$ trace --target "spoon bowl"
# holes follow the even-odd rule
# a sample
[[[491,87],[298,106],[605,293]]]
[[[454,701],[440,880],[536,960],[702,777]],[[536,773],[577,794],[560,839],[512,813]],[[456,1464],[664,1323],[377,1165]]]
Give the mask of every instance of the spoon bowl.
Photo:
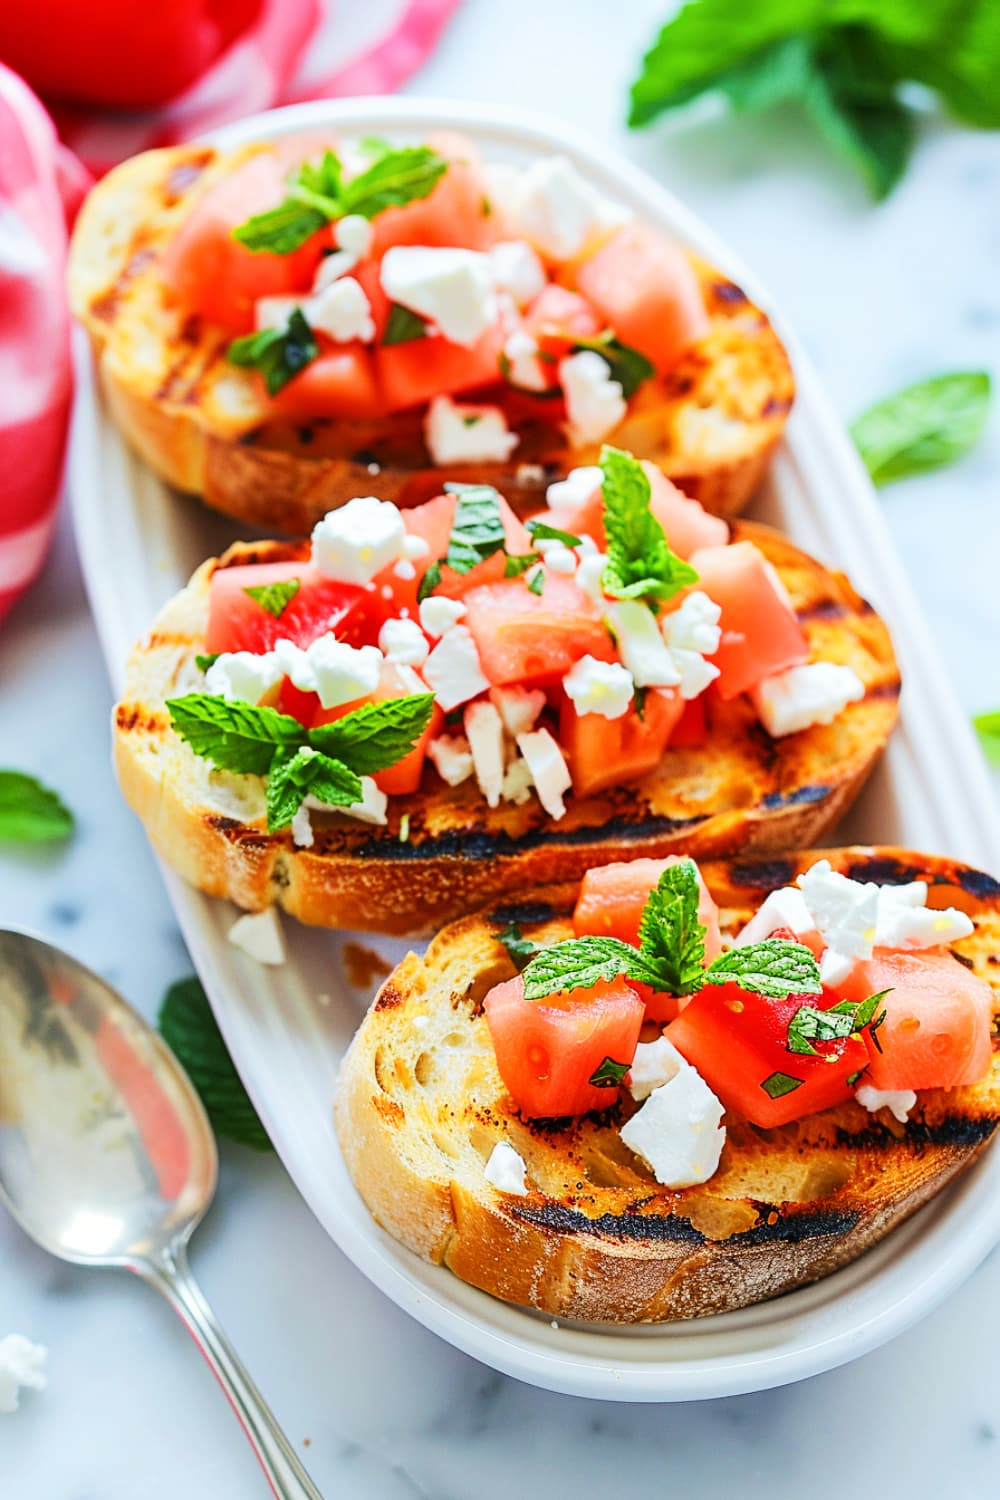
[[[166,1044],[109,984],[78,961],[35,935],[0,929],[0,1200],[25,1232],[51,1254],[80,1265],[129,1269],[158,1290],[180,1315],[224,1389],[279,1500],[322,1500],[198,1289],[187,1262],[186,1244],[214,1198],[218,1168],[215,1140],[203,1107],[186,1074]]]

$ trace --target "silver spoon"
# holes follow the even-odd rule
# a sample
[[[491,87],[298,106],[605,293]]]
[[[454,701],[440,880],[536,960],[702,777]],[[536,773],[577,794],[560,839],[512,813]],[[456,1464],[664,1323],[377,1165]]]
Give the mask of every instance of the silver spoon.
[[[160,1037],[107,983],[58,948],[19,931],[0,930],[0,1197],[25,1232],[50,1253],[76,1264],[129,1269],[158,1290],[179,1314],[223,1388],[279,1500],[323,1500],[223,1332],[193,1278],[187,1261],[186,1244],[211,1203],[217,1183],[217,1148],[206,1114],[185,1073]]]

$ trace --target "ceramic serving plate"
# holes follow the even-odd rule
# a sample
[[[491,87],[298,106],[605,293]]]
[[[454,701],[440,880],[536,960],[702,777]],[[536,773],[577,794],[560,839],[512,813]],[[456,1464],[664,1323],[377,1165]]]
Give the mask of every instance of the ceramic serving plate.
[[[990,1150],[978,1166],[862,1259],[816,1285],[740,1312],[674,1325],[618,1330],[559,1324],[491,1298],[405,1251],[376,1227],[351,1184],[333,1136],[331,1105],[338,1065],[372,992],[351,986],[342,948],[352,940],[393,960],[405,945],[383,939],[307,929],[284,918],[289,961],[280,968],[262,968],[226,940],[236,909],[205,897],[164,870],[169,897],[234,1059],[281,1158],[320,1222],[350,1259],[397,1304],[452,1344],[499,1370],[553,1390],[609,1399],[665,1401],[740,1393],[786,1383],[837,1365],[877,1346],[921,1317],[971,1272],[1000,1238],[1000,1151]],[[993,820],[991,790],[969,730],[901,572],[866,474],[788,331],[777,321],[795,362],[800,396],[788,432],[753,514],[779,525],[801,546],[847,572],[893,627],[905,679],[901,723],[880,768],[834,841],[901,844],[960,857],[987,870],[1000,867],[1000,834]],[[120,687],[127,650],[198,563],[239,535],[233,524],[168,489],[126,449],[102,408],[82,340],[78,349],[79,392],[69,478],[81,557],[112,681]],[[488,159],[522,162],[560,150],[600,186],[719,266],[767,308],[771,302],[730,252],[662,187],[632,166],[519,116],[466,104],[399,99],[361,99],[304,105],[242,122],[216,137],[225,147],[325,124],[364,133],[423,137],[434,127],[467,131]]]

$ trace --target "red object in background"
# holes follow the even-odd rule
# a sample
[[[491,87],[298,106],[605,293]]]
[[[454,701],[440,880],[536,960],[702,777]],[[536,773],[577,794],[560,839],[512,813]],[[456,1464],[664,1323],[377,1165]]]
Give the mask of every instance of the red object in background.
[[[67,239],[62,186],[74,193],[81,181],[61,172],[60,151],[50,120],[37,99],[17,76],[0,65],[0,475],[0,618],[39,571],[51,536],[59,493],[72,390],[68,311],[64,290]]]
[[[174,0],[169,4],[136,5],[133,0],[106,0],[84,5],[77,0],[33,0],[27,5],[11,4],[0,9],[0,56],[36,90],[51,99],[101,106],[140,108],[164,104],[192,84],[230,43],[256,20],[262,0]]]

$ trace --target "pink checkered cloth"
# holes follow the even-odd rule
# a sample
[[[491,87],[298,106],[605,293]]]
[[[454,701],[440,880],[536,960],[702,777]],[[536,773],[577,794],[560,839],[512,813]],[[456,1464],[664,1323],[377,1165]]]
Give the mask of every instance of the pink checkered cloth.
[[[262,0],[256,19],[191,88],[160,111],[114,115],[82,110],[54,110],[63,144],[41,102],[18,76],[0,64],[0,619],[40,570],[55,521],[72,395],[68,312],[64,289],[67,230],[92,177],[138,151],[177,142],[273,106],[305,99],[392,92],[423,63],[459,0],[405,0],[377,39],[348,61],[323,59],[337,22],[320,0]],[[366,0],[367,15],[383,7]]]

